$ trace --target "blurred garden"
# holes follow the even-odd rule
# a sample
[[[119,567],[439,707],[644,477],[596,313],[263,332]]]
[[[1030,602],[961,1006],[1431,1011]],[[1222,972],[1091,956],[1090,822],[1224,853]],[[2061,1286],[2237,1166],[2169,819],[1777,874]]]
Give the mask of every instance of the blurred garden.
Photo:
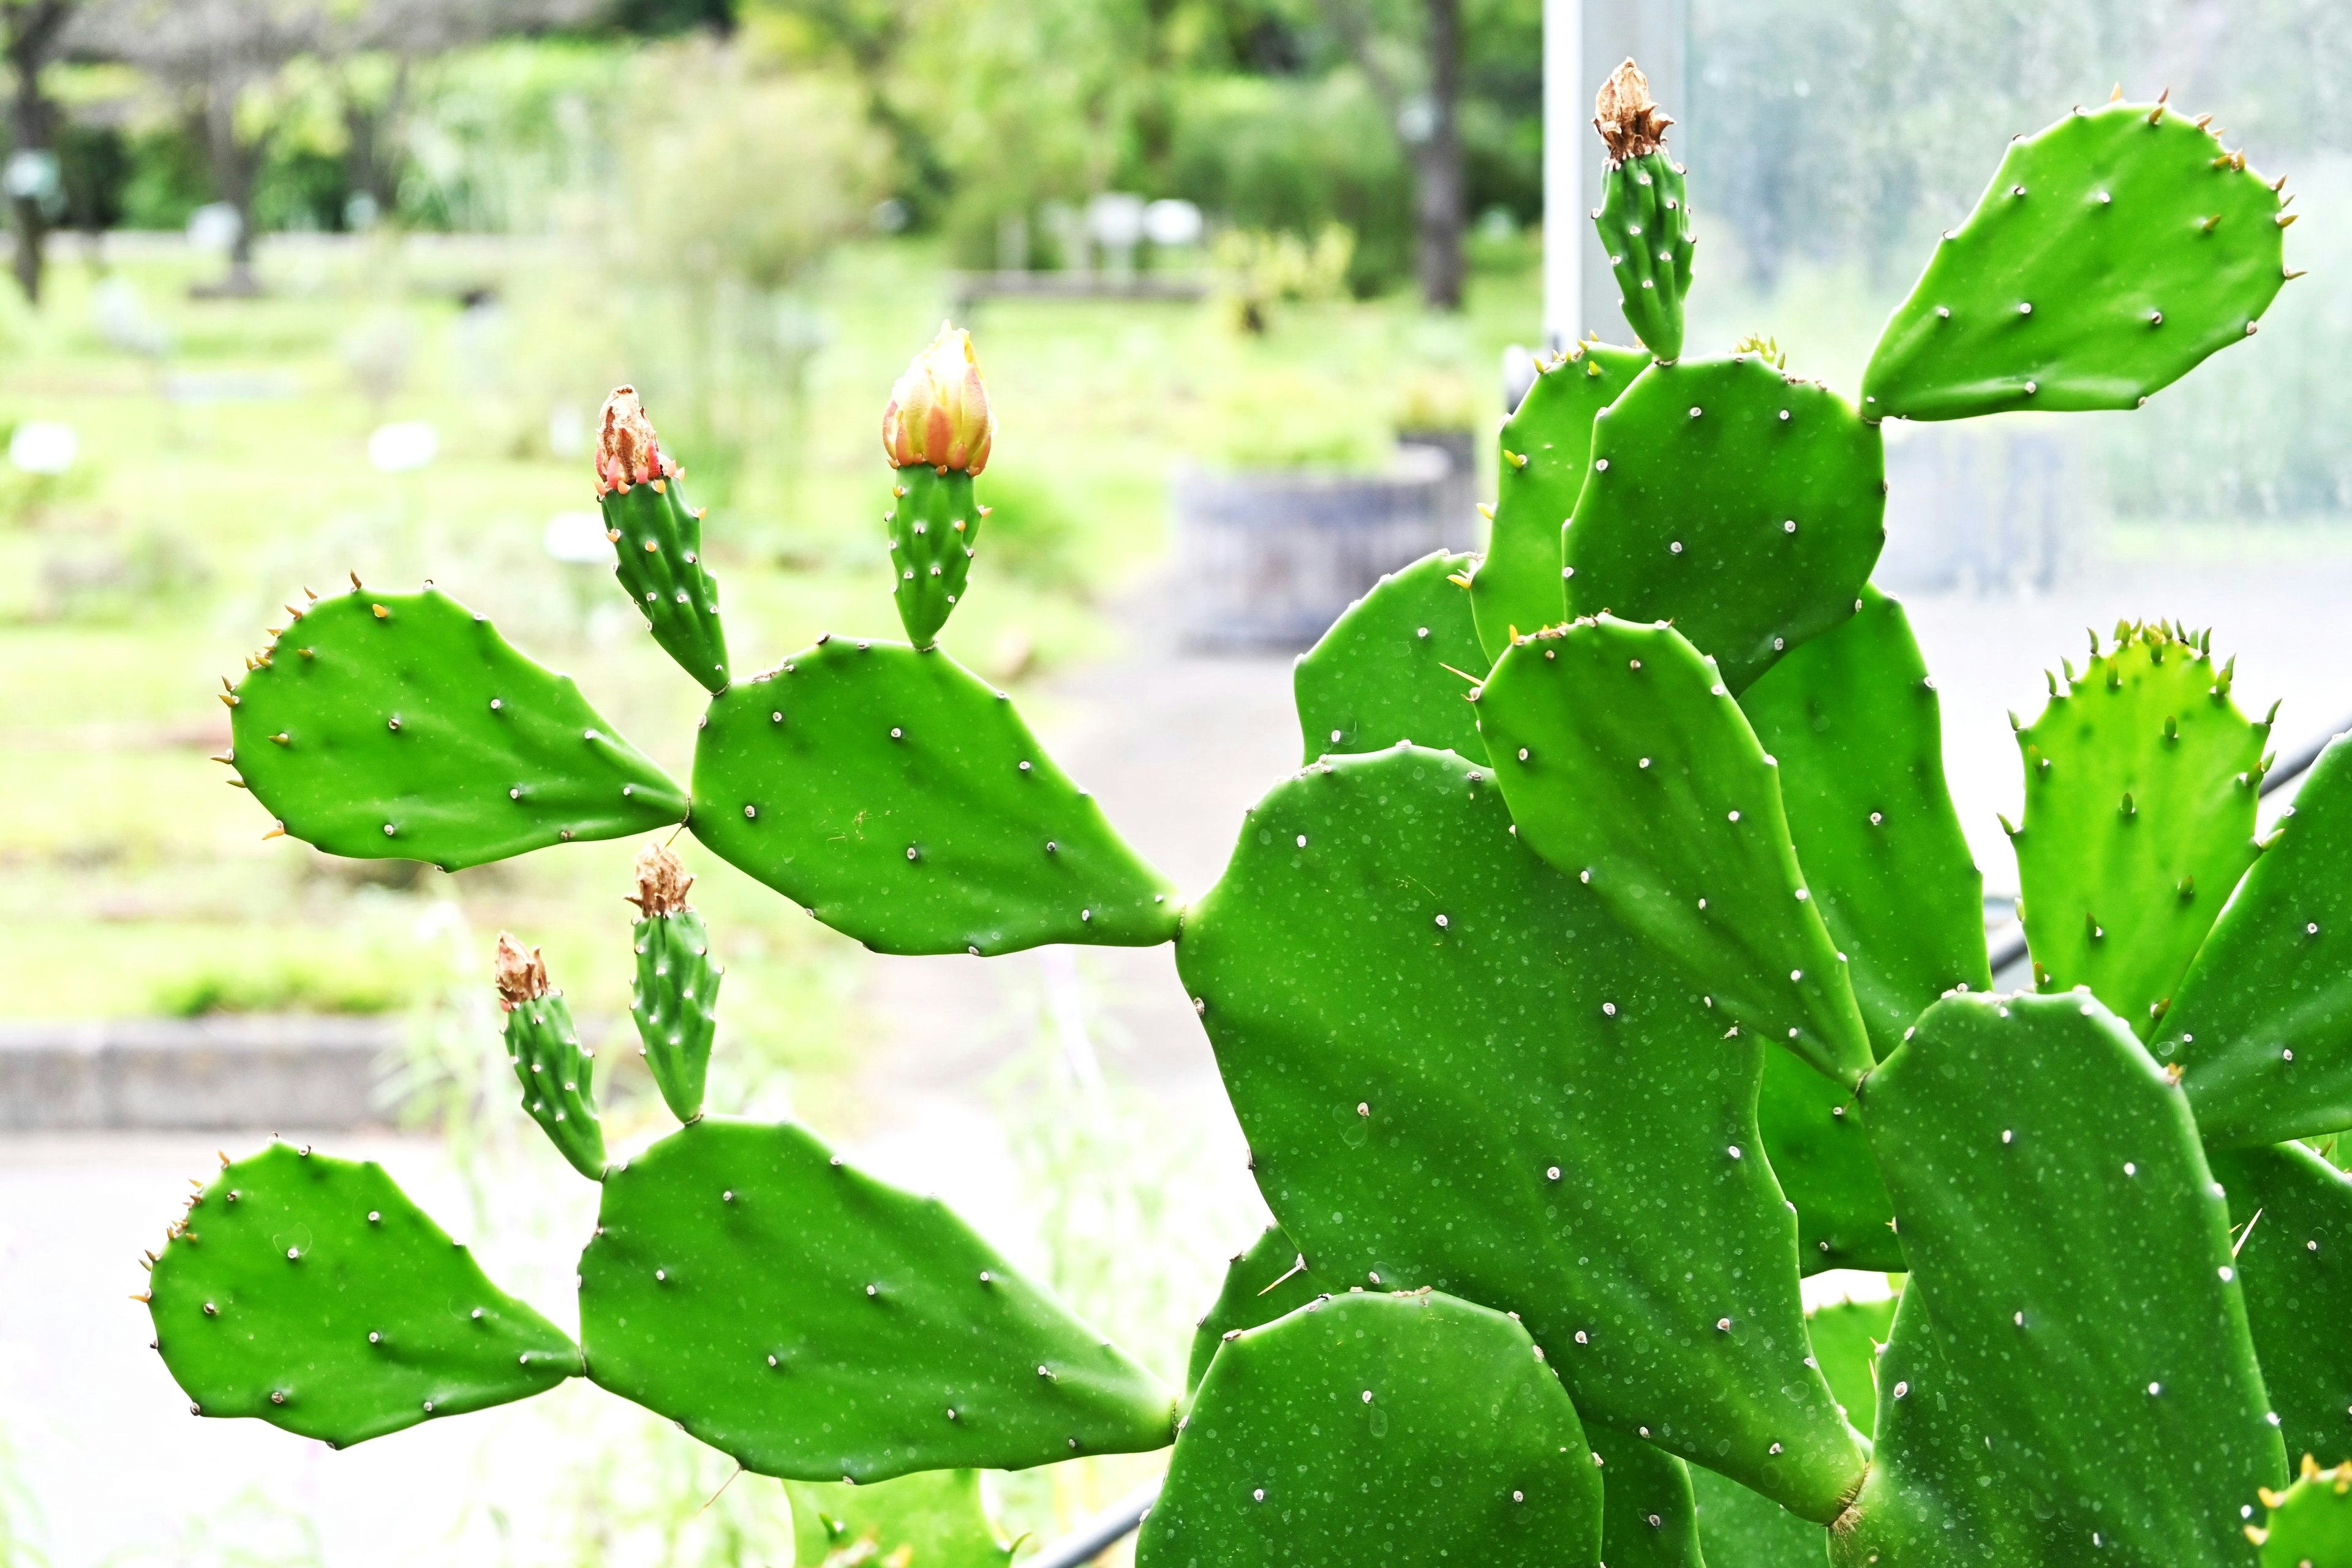
[[[764,663],[828,630],[890,632],[878,421],[890,382],[946,319],[972,330],[1001,427],[985,480],[990,544],[950,639],[961,661],[1021,699],[1046,735],[1126,701],[1101,682],[1176,642],[1170,487],[1179,470],[1383,473],[1402,432],[1471,432],[1478,497],[1491,496],[1508,367],[1542,342],[1542,4],[1525,0],[0,0],[12,115],[0,150],[15,280],[0,295],[0,1018],[16,1023],[319,1014],[383,1020],[395,1043],[375,1133],[438,1136],[425,1188],[520,1258],[509,1283],[560,1289],[587,1198],[541,1188],[546,1151],[522,1142],[487,977],[496,933],[528,932],[586,1021],[625,1028],[627,839],[447,874],[415,861],[341,859],[283,838],[213,758],[230,739],[218,693],[306,588],[434,583],[587,689],[621,731],[682,779],[705,694],[655,654],[613,579],[590,468],[598,406],[630,382],[690,474],[739,659]],[[1689,0],[1682,129],[1706,280],[1691,299],[1691,342],[1710,351],[1769,331],[1794,369],[1849,388],[1934,236],[1965,212],[2010,138],[2126,80],[2210,109],[2299,192],[2301,266],[2263,333],[2137,416],[2081,416],[2069,429],[2055,542],[2025,565],[1973,534],[1905,557],[1950,649],[2022,623],[2084,563],[2345,562],[2352,529],[2352,13],[2321,0],[1902,1],[1880,6]],[[1228,1254],[1263,1223],[1221,1101],[1196,1140],[1150,1150],[1150,1068],[1121,1068],[1123,967],[1045,963],[981,1016],[887,1017],[896,970],[709,854],[695,893],[725,952],[728,1008],[712,1109],[804,1116],[842,1139],[892,1130],[871,1043],[937,1024],[1016,1041],[968,1096],[993,1121],[1047,1278],[1167,1372]],[[100,1458],[24,1344],[0,1328],[0,1563],[398,1562],[380,1530],[411,1482],[474,1488],[428,1510],[455,1562],[710,1563],[790,1562],[782,1507],[656,1421],[564,1394],[492,1417],[456,1457],[385,1463],[371,1513],[332,1481],[220,1496],[164,1479],[131,1530],[101,1516],[140,1477],[59,1479]],[[1048,1536],[1151,1468],[1108,1462],[1087,1479],[1013,1479],[998,1494],[1008,1524]],[[651,1087],[625,1063],[607,1120],[650,1127]],[[240,1437],[235,1461],[260,1476],[276,1448]],[[1206,1148],[1221,1173],[1188,1191],[1182,1164]]]

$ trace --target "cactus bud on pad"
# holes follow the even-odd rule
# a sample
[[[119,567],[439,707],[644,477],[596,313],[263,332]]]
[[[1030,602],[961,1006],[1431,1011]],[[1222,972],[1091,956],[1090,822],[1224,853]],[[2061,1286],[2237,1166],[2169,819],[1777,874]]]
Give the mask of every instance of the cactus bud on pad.
[[[1651,99],[1646,78],[1630,58],[1622,64],[1599,91],[1594,123],[1609,151],[1602,205],[1592,216],[1620,288],[1624,317],[1658,360],[1672,362],[1681,355],[1684,334],[1683,300],[1692,279],[1693,244],[1683,172],[1663,151],[1664,130],[1674,123]]]
[[[984,468],[992,446],[994,419],[968,332],[943,325],[940,334],[898,380],[883,417],[883,446],[894,469],[893,503],[884,516],[889,529],[894,596],[909,639],[919,647],[931,645],[964,592],[984,510],[976,501],[971,481]]]
[[[510,934],[502,932],[498,940],[494,969],[510,1060],[521,1088],[523,1106],[573,1167],[593,1181],[603,1178],[605,1147],[593,1094],[593,1056],[583,1048],[566,1001],[550,984],[544,961],[536,948],[527,949]]]
[[[637,979],[630,1007],[647,1064],[667,1105],[683,1122],[700,1117],[715,1026],[715,1006],[721,973],[710,957],[709,935],[700,916],[685,902],[694,879],[671,851],[659,843],[647,843],[636,858],[637,893],[634,899],[643,916],[632,933]]]
[[[715,693],[729,685],[728,660],[714,582],[702,562],[701,512],[688,506],[679,489],[684,471],[661,451],[654,428],[633,386],[623,385],[611,393],[603,410],[596,458],[596,492],[617,559],[616,576],[646,620],[656,641],[698,681]]]

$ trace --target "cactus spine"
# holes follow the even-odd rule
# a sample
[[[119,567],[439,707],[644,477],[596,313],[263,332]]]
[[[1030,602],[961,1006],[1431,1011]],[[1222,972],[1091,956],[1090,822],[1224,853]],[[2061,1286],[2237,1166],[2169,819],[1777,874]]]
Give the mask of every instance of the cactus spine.
[[[1594,124],[1608,150],[1602,205],[1592,216],[1620,289],[1622,311],[1643,342],[1660,362],[1672,363],[1681,356],[1685,333],[1684,300],[1691,282],[1695,238],[1690,226],[1684,169],[1664,153],[1664,133],[1675,122],[1653,101],[1644,73],[1628,58],[1599,89]]]
[[[630,1007],[646,1059],[666,1104],[681,1121],[692,1122],[701,1115],[709,1058],[716,1026],[715,1010],[721,972],[709,956],[709,939],[702,919],[685,900],[694,879],[667,847],[652,842],[640,850],[636,863],[638,890],[632,900],[641,913],[633,933],[636,979]]]

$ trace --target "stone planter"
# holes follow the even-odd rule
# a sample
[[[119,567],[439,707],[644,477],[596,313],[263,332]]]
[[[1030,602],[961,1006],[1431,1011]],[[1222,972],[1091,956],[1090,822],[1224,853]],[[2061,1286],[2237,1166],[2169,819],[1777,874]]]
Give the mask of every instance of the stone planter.
[[[1172,503],[1184,638],[1189,647],[1208,649],[1302,648],[1311,645],[1340,613],[1387,574],[1438,549],[1475,548],[1482,534],[1470,498],[1475,477],[1459,472],[1453,456],[1440,446],[1400,443],[1390,470],[1380,475],[1297,471],[1223,472],[1185,465],[1173,477]]]

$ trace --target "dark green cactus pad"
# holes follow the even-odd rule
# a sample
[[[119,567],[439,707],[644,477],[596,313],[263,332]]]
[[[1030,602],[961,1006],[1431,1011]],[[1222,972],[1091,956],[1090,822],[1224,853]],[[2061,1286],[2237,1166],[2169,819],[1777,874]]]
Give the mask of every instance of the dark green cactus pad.
[[[2084,992],[2056,996],[1957,996],[1938,1003],[1864,1086],[1871,1136],[1895,1205],[1912,1271],[1877,1377],[1881,1392],[1874,1461],[1851,1530],[1837,1534],[1838,1562],[2081,1564],[2112,1550],[2120,1561],[2176,1564],[2242,1564],[2240,1506],[2284,1476],[2284,1458],[2235,1279],[2226,1205],[2208,1169],[2185,1098],[2118,1020]]]
[[[1714,668],[1676,630],[1602,617],[1525,638],[1498,662],[1475,703],[1491,757],[1520,835],[1551,864],[1588,886],[1618,920],[1672,956],[1709,999],[1707,1016],[1717,1035],[1730,1028],[1784,1046],[1825,1075],[1850,1088],[1874,1060],[1843,961],[1822,921],[1792,847],[1774,765]]]
[[[606,491],[599,502],[616,555],[616,577],[646,619],[655,639],[688,675],[715,694],[729,684],[728,657],[715,583],[701,559],[701,511],[687,506],[680,488],[681,475]]]
[[[1602,1486],[1576,1409],[1523,1328],[1502,1314],[1439,1293],[1339,1295],[1242,1334],[1220,1352],[1202,1383],[1137,1546],[1137,1568],[1184,1568],[1192,1563],[1283,1563],[1291,1568],[1356,1568],[1371,1562],[1433,1568],[1468,1557],[1486,1568],[1596,1568],[1601,1532]]]
[[[1601,1561],[1605,1568],[1706,1568],[1697,1532],[1690,1472],[1684,1461],[1637,1438],[1595,1424],[1585,1427],[1586,1436],[1600,1465],[1604,1494]]]
[[[894,469],[893,503],[884,519],[889,529],[894,597],[908,639],[918,647],[931,647],[964,592],[981,524],[987,512],[974,498],[973,476],[959,468],[942,471],[916,463]]]
[[[439,1418],[538,1394],[582,1371],[580,1352],[559,1328],[488,1281],[470,1255],[408,1199],[377,1163],[339,1160],[278,1143],[226,1167],[198,1194],[153,1267],[150,1309],[164,1365],[203,1416],[254,1416],[340,1447]]]
[[[1895,1272],[1906,1268],[1898,1237],[1891,1228],[1892,1206],[1870,1150],[1859,1104],[1851,1091],[1784,1052],[1769,1052],[1757,1112],[1765,1148],[1783,1193],[1798,1210],[1801,1267],[1807,1275],[1831,1268],[1856,1268]]]
[[[522,1106],[576,1171],[593,1182],[604,1178],[605,1148],[593,1090],[593,1054],[583,1047],[568,1005],[561,994],[551,993],[511,1005],[505,1015],[505,1038],[510,1061],[520,1087]]]
[[[867,1486],[784,1481],[791,1504],[797,1568],[870,1563],[883,1568],[1000,1568],[1010,1561],[1013,1546],[1001,1542],[982,1501],[978,1471],[961,1469],[920,1472]]]
[[[2311,1454],[2328,1466],[2352,1459],[2352,1351],[2344,1330],[2352,1320],[2352,1181],[2304,1145],[2293,1143],[2211,1153],[2212,1173],[2227,1192],[2231,1218],[2240,1236],[2235,1266],[2262,1371],[2290,1458]]]
[[[1487,547],[1471,579],[1471,605],[1486,668],[1501,656],[1515,632],[1533,632],[1566,619],[1561,535],[1584,484],[1591,455],[1593,420],[1650,361],[1645,352],[1590,342],[1538,363],[1538,374],[1501,433],[1497,491]]]
[[[2208,1149],[2283,1141],[2352,1128],[2352,968],[2344,945],[2352,929],[2352,750],[2340,739],[2324,752],[2299,788],[2293,805],[2201,943],[2150,1044],[2159,1058],[2179,1063]]]
[[[550,671],[512,648],[490,624],[436,590],[407,595],[355,591],[316,602],[236,685],[231,714],[236,769],[287,833],[330,853],[361,858],[405,858],[458,869],[563,841],[607,838],[673,826],[688,814],[685,794],[587,704],[570,678]]]
[[[1307,763],[1328,752],[1370,752],[1405,741],[1457,752],[1474,762],[1486,760],[1475,716],[1465,696],[1473,679],[1455,671],[1482,671],[1485,667],[1467,595],[1458,580],[1476,558],[1436,552],[1386,577],[1339,617],[1294,668],[1294,689]]]
[[[2156,105],[2113,103],[2072,113],[2042,132],[2013,142],[1975,212],[1940,241],[1926,272],[1885,329],[1864,378],[1864,409],[1874,416],[1947,419],[2021,408],[2070,410],[2132,408],[2217,351],[2249,335],[2284,279],[2279,195],[2200,124]]]
[[[1586,1414],[1729,1473],[1826,1522],[1860,1474],[1861,1460],[1817,1372],[1804,1366],[1793,1218],[1756,1146],[1754,1110],[1763,1045],[1751,1035],[1724,1040],[1722,1022],[1664,958],[1626,934],[1591,891],[1521,845],[1488,773],[1448,753],[1404,747],[1374,756],[1330,758],[1274,789],[1252,812],[1223,879],[1191,911],[1177,956],[1252,1151],[1259,1190],[1327,1287],[1435,1288],[1520,1313]]]
[[[722,973],[710,956],[709,935],[699,913],[689,908],[641,920],[632,930],[636,974],[630,1010],[649,1069],[665,1103],[681,1121],[690,1121],[701,1114],[716,1023],[715,1011]]]
[[[1848,976],[1875,1054],[1883,1059],[1920,1012],[1955,986],[1982,991],[1992,985],[1983,927],[1982,884],[1946,783],[1938,697],[1900,605],[1870,586],[1853,617],[1796,649],[1739,698],[1762,747],[1778,761],[1780,795],[1798,857],[1829,934],[1850,960]]]
[[[1086,1453],[1148,1451],[1171,1440],[1174,1400],[1165,1388],[993,1251],[936,1198],[919,1198],[856,1173],[801,1128],[703,1118],[607,1173],[597,1229],[581,1261],[583,1345],[595,1383],[662,1415],[754,1472],[793,1479],[874,1481],[928,1468],[1024,1468]]]
[[[1684,301],[1692,279],[1694,237],[1689,224],[1683,172],[1662,149],[1610,164],[1603,177],[1602,205],[1592,216],[1620,292],[1622,311],[1645,346],[1662,362],[1679,359],[1684,342]]]
[[[1848,1421],[1860,1431],[1874,1429],[1878,1404],[1875,1371],[1878,1347],[1887,1340],[1896,1306],[1895,1298],[1873,1301],[1848,1300],[1816,1308],[1805,1318],[1808,1336],[1820,1367]]]
[[[1180,912],[1171,889],[1115,832],[1092,797],[1076,787],[1037,742],[1010,701],[939,650],[826,637],[767,674],[740,682],[712,702],[698,742],[694,773],[696,836],[725,859],[793,900],[824,923],[887,953],[1000,953],[1051,942],[1150,946],[1172,938]]]
[[[1196,1325],[1186,1372],[1186,1394],[1195,1390],[1223,1342],[1244,1330],[1276,1320],[1328,1291],[1328,1287],[1307,1268],[1297,1247],[1279,1226],[1269,1226],[1248,1249],[1233,1257],[1216,1302]]]
[[[1574,616],[1611,613],[1630,620],[1669,620],[1697,647],[1718,660],[1731,691],[1740,692],[1783,654],[1851,616],[1883,544],[1884,460],[1878,428],[1820,384],[1789,376],[1757,353],[1649,366],[1594,420],[1590,470],[1562,543],[1568,607]]]
[[[2295,1483],[2283,1493],[2265,1491],[2261,1499],[2268,1512],[2263,1523],[2246,1528],[2247,1536],[2260,1550],[2260,1568],[2352,1568],[2352,1463],[2324,1469],[2306,1458]]]
[[[2161,626],[2118,626],[2113,648],[2095,655],[2078,677],[2067,665],[2068,689],[2057,689],[2039,720],[2018,732],[2026,774],[2022,826],[2014,833],[2024,924],[2041,990],[2058,991],[2084,984],[2145,1037],[2256,852],[2253,832],[2267,722],[2249,723],[2230,698],[2231,680],[2187,635]]]

